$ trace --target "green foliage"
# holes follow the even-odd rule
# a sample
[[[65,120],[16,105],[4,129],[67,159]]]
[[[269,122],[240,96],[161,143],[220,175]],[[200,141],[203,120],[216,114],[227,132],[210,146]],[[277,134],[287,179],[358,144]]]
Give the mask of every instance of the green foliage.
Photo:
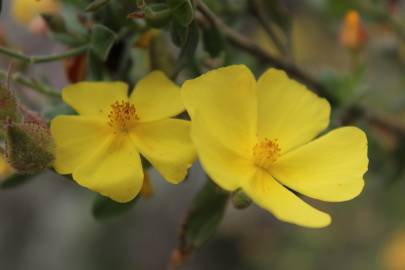
[[[91,34],[90,43],[91,49],[94,54],[102,61],[106,61],[109,54],[112,48],[117,39],[116,35],[112,30],[107,27],[102,25],[97,24],[93,26]]]
[[[125,203],[118,203],[106,197],[97,194],[93,202],[92,209],[92,213],[94,217],[98,220],[103,220],[119,216],[125,213],[126,213],[133,208],[137,201],[137,199],[132,200],[131,202]]]
[[[147,5],[144,9],[145,20],[150,26],[158,28],[163,27],[171,20],[171,16],[172,14],[170,9],[168,5],[164,3],[157,3],[155,4],[151,4]]]
[[[197,195],[192,203],[190,208],[188,211],[187,216],[184,222],[181,234],[181,242],[179,247],[179,251],[186,256],[189,252],[205,243],[215,232],[223,217],[228,200],[229,194],[218,187],[210,179]]]
[[[193,20],[194,16],[194,8],[190,0],[167,0],[168,5],[173,15],[176,22],[185,27],[189,25],[190,25]]]
[[[92,2],[85,8],[86,13],[87,12],[92,12],[96,11],[101,8],[108,4],[111,1],[109,0],[96,0]]]

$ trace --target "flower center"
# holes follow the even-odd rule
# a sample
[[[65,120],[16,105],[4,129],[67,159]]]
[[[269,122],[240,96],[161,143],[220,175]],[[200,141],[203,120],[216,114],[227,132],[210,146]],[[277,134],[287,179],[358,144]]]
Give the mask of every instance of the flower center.
[[[269,169],[272,164],[280,157],[281,150],[279,146],[278,141],[277,139],[272,140],[267,138],[262,141],[256,144],[253,148],[253,154],[254,164],[259,167],[265,169]]]
[[[111,109],[108,115],[108,123],[111,127],[120,131],[128,131],[139,118],[136,113],[136,110],[134,105],[126,101],[117,101],[111,105]]]

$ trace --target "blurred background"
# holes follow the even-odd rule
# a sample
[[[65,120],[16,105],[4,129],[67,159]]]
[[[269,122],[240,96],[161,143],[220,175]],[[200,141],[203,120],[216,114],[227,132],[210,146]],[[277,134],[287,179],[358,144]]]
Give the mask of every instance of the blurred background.
[[[321,230],[306,229],[280,222],[267,212],[253,205],[244,210],[236,210],[229,204],[224,218],[214,236],[194,254],[180,269],[191,270],[264,270],[275,269],[285,270],[362,269],[405,270],[405,41],[405,1],[397,0],[344,1],[330,0],[283,1],[211,0],[205,2],[227,25],[282,61],[296,66],[321,82],[327,94],[334,99],[332,126],[354,124],[364,129],[368,135],[370,166],[364,192],[353,201],[337,204],[313,202],[316,206],[332,215],[333,225]],[[177,245],[182,223],[191,202],[205,181],[205,176],[197,163],[192,169],[188,180],[178,186],[172,186],[163,180],[155,170],[149,170],[154,193],[153,197],[140,199],[131,210],[117,217],[100,220],[95,219],[91,213],[95,194],[50,171],[41,174],[14,188],[0,189],[0,270],[47,269],[74,270],[107,269],[157,270],[168,269],[171,253]],[[56,41],[43,22],[19,19],[10,9],[15,0],[4,1],[0,19],[1,45],[18,49],[29,55],[46,55],[63,51],[68,46]],[[213,57],[206,45],[200,45],[194,53],[198,63],[186,66],[178,76],[178,83],[213,67],[235,63],[245,63],[258,75],[272,64],[250,55],[228,42],[217,38],[217,43],[224,43],[220,54]],[[154,46],[166,47],[175,55],[178,51],[169,39],[170,35],[164,28],[159,31],[159,39],[151,44],[145,32],[134,37],[134,44],[131,48],[132,66],[128,71],[133,82],[159,65],[162,55],[154,56]],[[26,76],[40,80],[58,91],[73,80],[65,60],[38,65],[25,66],[15,63],[14,68]],[[14,89],[24,104],[48,117],[56,114],[50,109],[63,107],[61,100],[41,94],[14,82]],[[69,2],[82,2],[85,7],[89,1],[63,1],[63,16],[76,16],[78,4]],[[0,55],[2,71],[7,71],[11,59]],[[271,29],[266,29],[266,22],[271,24]],[[367,112],[356,110],[359,106]],[[111,78],[118,77],[112,73]]]

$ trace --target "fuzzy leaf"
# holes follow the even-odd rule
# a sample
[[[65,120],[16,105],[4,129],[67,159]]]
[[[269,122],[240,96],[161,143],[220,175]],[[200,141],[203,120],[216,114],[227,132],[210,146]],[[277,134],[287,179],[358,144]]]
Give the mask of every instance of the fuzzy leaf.
[[[189,210],[182,228],[180,239],[180,244],[173,254],[171,264],[176,265],[186,258],[194,249],[199,247],[203,244],[214,234],[224,215],[229,196],[229,194],[221,189],[209,180],[197,195],[193,202],[191,207]]]
[[[117,38],[115,32],[105,26],[98,24],[93,27],[91,37],[91,49],[98,58],[103,61],[106,61],[111,50]]]
[[[193,20],[194,16],[194,8],[190,0],[167,0],[168,4],[175,19],[179,24],[186,27],[186,26],[190,25]]]

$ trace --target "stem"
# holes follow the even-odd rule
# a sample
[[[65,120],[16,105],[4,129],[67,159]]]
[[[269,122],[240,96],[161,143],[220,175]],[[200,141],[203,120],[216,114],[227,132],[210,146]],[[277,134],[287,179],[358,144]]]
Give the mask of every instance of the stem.
[[[23,77],[20,73],[16,73],[11,76],[11,77],[14,81],[33,90],[34,90],[39,93],[54,98],[60,98],[60,94],[55,91],[50,90],[48,86],[41,83],[37,81]],[[7,72],[1,71],[0,72],[0,78],[3,79],[8,77],[8,76]]]
[[[282,53],[283,55],[287,55],[287,50],[285,45],[283,44],[274,31],[267,14],[265,13],[263,8],[263,4],[261,0],[253,0],[251,1],[252,11],[256,18],[263,27],[264,29],[272,40],[274,44],[281,54]]]
[[[59,54],[48,55],[44,56],[28,56],[18,51],[13,50],[5,47],[0,47],[0,54],[2,54],[19,60],[25,62],[29,64],[37,64],[51,62],[79,55],[83,53],[88,49],[88,45],[85,45],[69,50]]]

